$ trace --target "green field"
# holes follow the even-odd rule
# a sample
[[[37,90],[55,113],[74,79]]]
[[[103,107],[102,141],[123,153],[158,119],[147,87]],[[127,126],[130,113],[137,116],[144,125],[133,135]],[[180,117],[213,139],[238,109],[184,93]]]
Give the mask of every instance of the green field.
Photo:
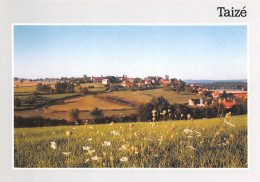
[[[181,121],[169,121],[159,122],[154,125],[146,122],[142,123],[124,124],[116,124],[73,126],[67,126],[36,128],[14,128],[14,167],[19,168],[56,168],[65,167],[86,168],[105,167],[109,168],[113,167],[118,168],[126,167],[147,168],[247,168],[248,153],[247,142],[247,115],[231,117],[231,123],[225,123],[223,118],[208,119],[189,121],[185,120]],[[64,133],[71,130],[73,134],[69,137]]]

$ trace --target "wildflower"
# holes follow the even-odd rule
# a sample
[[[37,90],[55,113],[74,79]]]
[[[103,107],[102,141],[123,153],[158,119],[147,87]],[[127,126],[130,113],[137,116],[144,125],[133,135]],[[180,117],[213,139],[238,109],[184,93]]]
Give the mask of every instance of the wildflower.
[[[97,161],[98,163],[102,163],[102,158],[100,156]]]
[[[192,146],[187,146],[193,150],[197,150]]]
[[[115,131],[111,131],[111,134],[119,135],[119,132],[114,130]]]
[[[71,128],[74,130],[75,130],[75,128]]]
[[[157,139],[158,141],[163,142],[163,139]]]
[[[218,135],[221,133],[217,132],[214,134]]]
[[[88,146],[83,146],[83,150],[90,150],[92,148]]]
[[[91,155],[95,152],[94,148],[93,150],[89,150],[88,152],[90,156]]]
[[[171,129],[172,132],[176,130],[174,129],[176,129],[174,125],[173,125]]]
[[[233,127],[234,127],[236,126],[229,121],[225,121],[225,123]]]
[[[135,154],[138,154],[140,152],[136,151],[135,150]]]
[[[224,138],[225,141],[228,141],[226,140],[228,139]]]
[[[24,132],[22,135],[25,136]]]
[[[226,146],[226,143],[222,143],[223,146]]]
[[[104,146],[110,146],[111,144],[111,142],[104,141]]]
[[[120,147],[124,150],[130,149],[129,148],[129,144],[125,144]]]
[[[120,150],[122,150],[122,148],[117,149]]]
[[[92,127],[88,127],[93,130],[95,128]]]
[[[194,131],[194,132],[200,135],[201,133],[195,130]]]
[[[191,115],[189,113],[187,116],[188,121],[189,120],[191,119]]]
[[[187,136],[188,138],[192,138],[194,136]]]
[[[86,159],[85,163],[89,162],[89,159]]]
[[[135,132],[134,135],[138,138],[140,136],[140,132]]]
[[[72,134],[72,132],[70,131],[66,131],[66,134],[69,138]]]
[[[184,129],[184,132],[187,133],[193,133],[193,131],[189,129]]]
[[[98,156],[94,156],[93,158],[92,156],[92,160],[98,161],[97,160],[99,159]]]
[[[154,157],[158,157],[158,154],[154,154]]]
[[[72,153],[70,152],[63,152],[64,155],[70,155]]]
[[[113,126],[112,125],[114,124],[113,120],[109,125]]]
[[[112,155],[110,157],[110,161],[113,161],[114,159]]]
[[[120,158],[120,161],[123,162],[127,162],[128,160],[128,158],[127,157],[124,157]]]
[[[234,134],[230,134],[230,138],[234,138]]]
[[[195,120],[193,119],[195,118],[191,118],[191,121]]]
[[[92,141],[92,138],[89,138],[88,141]]]
[[[171,135],[170,138],[173,139],[174,135]]]
[[[107,156],[106,152],[103,152],[103,156],[106,157]]]
[[[230,141],[227,140],[226,143],[228,146],[230,143]]]
[[[153,139],[148,139],[149,141],[153,141]]]
[[[57,149],[57,145],[55,141],[49,143],[51,143],[51,148],[56,149]]]

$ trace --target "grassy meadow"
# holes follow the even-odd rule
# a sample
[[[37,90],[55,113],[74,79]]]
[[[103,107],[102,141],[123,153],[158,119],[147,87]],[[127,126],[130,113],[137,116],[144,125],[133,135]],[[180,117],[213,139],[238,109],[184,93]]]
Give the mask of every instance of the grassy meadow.
[[[190,98],[194,99],[198,99],[202,96],[199,95],[190,93],[182,92],[179,93],[171,91],[166,91],[162,89],[152,89],[154,90],[135,91],[117,91],[109,93],[104,93],[99,95],[102,97],[117,97],[123,100],[125,100],[131,103],[139,104],[144,103],[150,102],[152,98],[157,97],[163,97],[168,100],[170,104],[181,104],[188,103],[188,101]]]
[[[145,122],[141,123],[115,123],[99,125],[66,126],[35,128],[14,128],[14,168],[65,168],[69,167],[74,168],[176,168],[244,168],[248,167],[247,160],[247,115],[230,117],[230,122],[225,122],[224,118],[220,118],[196,120],[167,121],[152,123]]]

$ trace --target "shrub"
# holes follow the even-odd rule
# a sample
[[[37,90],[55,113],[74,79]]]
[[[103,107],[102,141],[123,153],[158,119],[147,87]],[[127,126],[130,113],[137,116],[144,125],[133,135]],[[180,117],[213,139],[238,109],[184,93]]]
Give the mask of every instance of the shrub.
[[[79,117],[77,116],[79,116],[79,112],[78,108],[73,108],[68,111],[68,115],[70,119],[70,123],[71,122],[77,123],[79,121]]]
[[[14,106],[17,107],[21,107],[21,100],[19,98],[15,98],[14,102]]]
[[[102,119],[104,115],[102,110],[97,108],[96,106],[90,113],[90,115],[95,117],[95,122],[98,124],[102,122]]]

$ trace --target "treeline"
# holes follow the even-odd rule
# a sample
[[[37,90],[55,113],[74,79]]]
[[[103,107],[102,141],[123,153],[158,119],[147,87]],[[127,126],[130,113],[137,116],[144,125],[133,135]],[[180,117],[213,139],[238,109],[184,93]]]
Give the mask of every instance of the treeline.
[[[188,114],[189,116],[190,114],[192,118],[196,119],[209,118],[213,118],[225,116],[226,113],[231,112],[233,116],[234,115],[238,115],[247,114],[247,101],[243,99],[237,99],[237,103],[229,109],[225,108],[225,106],[221,103],[216,103],[212,105],[208,105],[204,107],[191,107],[187,105],[183,104],[176,104],[170,105],[168,101],[162,97],[157,97],[159,98],[153,98],[151,102],[140,105],[137,110],[138,117],[139,121],[152,121],[152,113],[153,109],[156,112],[155,117],[156,121],[167,120],[178,120],[187,119]]]
[[[215,82],[211,83],[199,83],[197,84],[208,88],[209,89],[224,89],[222,88],[227,89],[237,89],[241,90],[243,88],[245,90],[247,90],[247,82]]]

